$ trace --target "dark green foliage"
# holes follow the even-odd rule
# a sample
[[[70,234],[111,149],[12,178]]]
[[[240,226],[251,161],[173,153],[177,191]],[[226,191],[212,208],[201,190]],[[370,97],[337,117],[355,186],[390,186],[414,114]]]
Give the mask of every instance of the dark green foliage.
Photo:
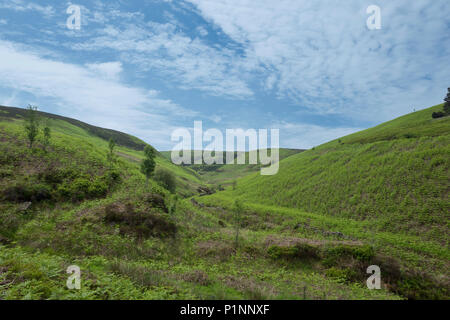
[[[361,262],[369,262],[374,258],[375,252],[372,247],[367,245],[361,246],[339,245],[341,246],[335,246],[328,249],[324,252],[325,257],[323,261],[323,265],[330,267],[337,265],[344,260],[348,260],[349,258],[354,259]]]
[[[448,88],[448,92],[446,98],[444,100],[445,102],[444,107],[444,111],[446,115],[450,115],[450,88]]]
[[[105,209],[105,222],[108,223],[119,224],[121,233],[135,235],[141,238],[147,238],[151,236],[163,237],[168,236],[172,237],[176,234],[177,230],[175,223],[170,220],[170,218],[154,211],[146,212],[135,210],[134,205],[130,203],[124,205],[120,203],[116,203],[107,206]]]
[[[432,113],[432,117],[433,119],[440,118],[445,116],[445,113],[440,111],[436,112],[434,112]]]
[[[152,175],[154,171],[156,165],[155,158],[155,151],[151,146],[147,145],[144,150],[144,153],[145,157],[142,161],[141,166],[141,171],[146,177],[146,186],[148,186],[148,181],[149,179]]]
[[[103,197],[107,194],[108,186],[106,177],[96,177],[90,179],[86,177],[79,177],[72,181],[67,181],[59,186],[57,190],[59,196],[65,199],[76,201],[80,201],[82,200]]]
[[[5,188],[1,194],[4,201],[18,202],[33,201],[38,202],[51,199],[52,197],[50,187],[44,184],[36,183],[31,184],[21,183],[16,184],[16,185]]]
[[[448,88],[448,92],[446,98],[444,98],[445,104],[444,102],[443,111],[439,111],[435,112],[432,113],[432,118],[436,119],[437,118],[441,118],[450,115],[450,88]]]
[[[440,283],[426,274],[425,273],[416,271],[414,272],[409,271],[401,275],[397,282],[391,284],[393,291],[406,297],[413,300],[447,300],[450,295],[450,291],[448,285],[445,283]]]
[[[29,143],[29,147],[32,148],[37,136],[39,132],[39,121],[38,116],[37,107],[30,105],[29,105],[27,109],[24,126],[27,138]]]
[[[162,168],[158,168],[155,172],[153,178],[158,184],[172,193],[175,193],[176,189],[176,179],[173,173],[167,170]]]
[[[148,193],[150,194],[146,194],[144,198],[144,201],[152,207],[161,209],[163,211],[167,213],[169,212],[167,207],[166,206],[163,196],[157,193]]]
[[[306,243],[299,243],[292,246],[286,246],[274,245],[270,246],[267,252],[270,257],[275,260],[282,259],[292,260],[293,259],[306,259],[304,260],[313,259],[317,259],[319,256],[319,252],[320,252],[319,248],[313,246]]]

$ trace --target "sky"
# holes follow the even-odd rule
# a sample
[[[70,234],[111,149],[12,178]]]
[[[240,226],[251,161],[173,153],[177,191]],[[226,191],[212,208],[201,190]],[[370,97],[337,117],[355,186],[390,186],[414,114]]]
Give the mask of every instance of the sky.
[[[171,141],[171,133],[178,128],[192,128],[195,121],[203,121],[203,129],[280,129],[280,147],[309,148],[411,112],[442,103],[450,83],[450,0],[316,0],[228,0],[78,1],[74,2],[56,1],[0,0],[0,105],[25,107],[29,104],[38,106],[40,110],[70,117],[95,125],[125,132],[137,136],[160,150],[171,150],[176,143]],[[67,28],[68,9],[72,4],[80,7],[81,24],[79,30]],[[380,7],[381,29],[369,29],[366,21],[372,15],[366,11],[371,4]]]

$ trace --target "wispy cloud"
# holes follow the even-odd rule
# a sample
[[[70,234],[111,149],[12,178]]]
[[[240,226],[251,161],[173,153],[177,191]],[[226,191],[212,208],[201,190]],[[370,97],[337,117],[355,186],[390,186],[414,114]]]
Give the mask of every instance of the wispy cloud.
[[[359,0],[345,1],[330,0],[316,1],[282,0],[278,1],[224,0],[219,1],[197,0],[187,0],[193,3],[202,15],[221,29],[234,40],[245,48],[245,58],[242,63],[265,66],[268,71],[265,75],[265,89],[274,91],[281,98],[288,98],[299,106],[320,113],[344,113],[357,118],[372,119],[385,119],[411,110],[413,106],[428,106],[450,82],[450,74],[442,67],[450,62],[450,47],[441,45],[450,41],[448,19],[450,5],[449,1],[377,1],[382,10],[382,30],[369,31],[366,26],[366,9],[372,2]],[[442,47],[438,52],[432,49]]]
[[[139,133],[140,137],[159,144],[167,144],[170,133],[175,127],[180,119],[195,116],[195,112],[183,108],[168,99],[159,98],[157,91],[127,86],[119,81],[115,77],[109,78],[104,75],[120,72],[121,68],[120,64],[112,63],[82,66],[60,62],[40,57],[36,52],[30,52],[22,47],[8,41],[0,41],[0,86],[14,90],[19,89],[43,100],[50,101],[59,107],[59,112],[69,116],[74,116],[87,122],[133,133]]]
[[[0,1],[0,9],[8,9],[16,11],[35,11],[45,16],[50,17],[54,15],[55,11],[53,7],[49,5],[45,6],[40,5],[33,2],[29,2],[21,0],[8,0],[4,1]]]
[[[186,90],[197,89],[214,96],[224,96],[243,99],[251,97],[253,93],[246,80],[246,74],[242,72],[242,61],[236,58],[234,52],[226,48],[211,47],[198,38],[192,38],[177,30],[177,26],[170,23],[163,23],[149,22],[144,24],[139,22],[127,23],[123,22],[118,25],[108,25],[88,41],[71,45],[72,49],[79,50],[94,51],[104,49],[111,49],[123,53],[129,63],[138,65],[141,71],[155,71],[177,83],[179,87]],[[203,29],[200,34],[206,35]]]
[[[36,101],[40,105],[50,105],[67,115],[100,125],[133,133],[163,148],[167,148],[171,129],[175,126],[192,126],[192,117],[220,127],[265,127],[275,124],[280,126],[281,146],[308,147],[421,108],[440,103],[450,82],[447,64],[450,59],[450,26],[448,22],[450,4],[447,0],[397,1],[378,0],[382,15],[382,30],[369,31],[366,27],[368,0],[325,0],[317,1],[295,0],[244,0],[114,1],[81,1],[82,30],[68,30],[65,24],[68,2],[14,0],[8,1],[0,0],[0,11],[10,13],[0,36],[0,100],[14,103]]]

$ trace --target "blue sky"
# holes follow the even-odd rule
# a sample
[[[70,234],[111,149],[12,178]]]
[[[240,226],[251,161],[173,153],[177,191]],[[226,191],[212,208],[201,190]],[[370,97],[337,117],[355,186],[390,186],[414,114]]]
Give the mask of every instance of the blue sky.
[[[202,120],[204,128],[280,129],[280,146],[295,148],[308,148],[410,112],[441,103],[450,84],[450,0],[398,0],[394,1],[336,0],[265,0],[81,1],[72,2],[54,1],[0,0],[0,105],[24,107],[29,103],[38,105],[41,110],[76,118],[89,123],[130,133],[152,144],[160,150],[169,150],[176,144],[169,139],[172,131],[180,127],[192,127],[195,120]],[[381,8],[382,30],[369,30],[366,25],[368,6],[374,4]],[[66,9],[72,4],[81,6],[81,30],[68,30]]]

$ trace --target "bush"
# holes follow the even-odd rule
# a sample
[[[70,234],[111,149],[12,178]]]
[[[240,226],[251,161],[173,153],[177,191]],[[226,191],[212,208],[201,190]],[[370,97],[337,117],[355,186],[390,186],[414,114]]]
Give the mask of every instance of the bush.
[[[14,202],[35,201],[37,202],[52,199],[50,188],[46,185],[42,184],[34,184],[30,185],[26,184],[20,184],[20,183],[13,186],[6,188],[2,193],[2,197],[4,200]]]
[[[436,112],[433,112],[432,114],[432,118],[440,118],[445,116],[445,113],[440,111]]]
[[[155,193],[150,193],[145,196],[145,202],[151,205],[152,207],[161,209],[163,211],[167,213],[168,213],[168,209],[166,206],[164,198],[162,195]]]
[[[103,197],[107,194],[108,187],[107,183],[103,177],[97,177],[92,181],[84,177],[76,178],[73,182],[67,181],[58,187],[57,192],[60,197],[70,199],[74,201],[80,201],[86,199],[96,198]]]
[[[167,216],[152,212],[151,213],[136,211],[132,203],[125,204],[115,203],[108,205],[105,209],[105,214],[104,221],[107,223],[112,223],[120,225],[120,232],[123,234],[128,234],[135,235],[140,238],[147,238],[151,236],[157,236],[162,237],[175,235],[177,231],[176,225]]]
[[[160,168],[159,167],[154,174],[154,179],[158,184],[172,193],[175,193],[176,189],[176,180],[174,175],[170,171]]]
[[[297,258],[306,259],[313,259],[318,258],[319,254],[319,249],[308,244],[304,243],[300,243],[293,246],[280,246],[274,245],[268,248],[268,252],[269,256],[274,260],[283,259],[299,259]]]
[[[340,245],[338,246],[329,248],[325,253],[324,265],[331,267],[337,265],[340,261],[345,260],[352,258],[358,261],[362,262],[366,262],[366,263],[371,261],[375,255],[374,249],[370,246],[365,245],[361,246]]]

